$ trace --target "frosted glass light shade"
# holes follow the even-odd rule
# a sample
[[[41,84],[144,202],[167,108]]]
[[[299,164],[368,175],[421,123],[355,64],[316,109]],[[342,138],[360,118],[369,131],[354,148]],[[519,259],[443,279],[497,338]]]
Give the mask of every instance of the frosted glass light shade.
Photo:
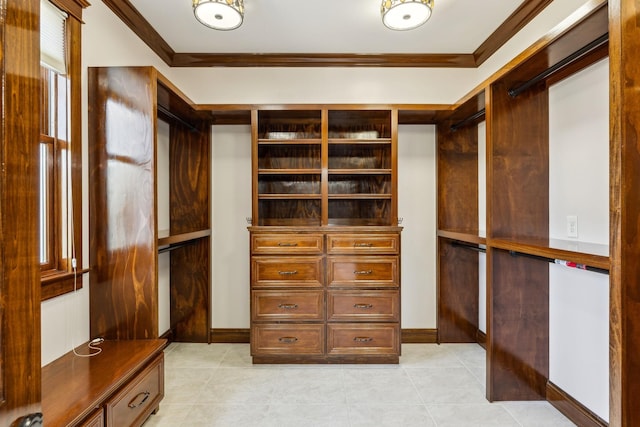
[[[424,24],[430,18],[435,0],[382,0],[381,11],[382,19],[385,26],[394,30],[408,30],[416,28]]]
[[[193,0],[193,8],[196,19],[205,26],[218,30],[232,30],[239,27],[243,23],[244,11],[243,0]]]

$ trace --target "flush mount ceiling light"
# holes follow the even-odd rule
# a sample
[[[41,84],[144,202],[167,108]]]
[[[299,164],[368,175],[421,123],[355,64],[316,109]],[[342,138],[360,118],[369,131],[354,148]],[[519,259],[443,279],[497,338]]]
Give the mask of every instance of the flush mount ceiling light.
[[[381,11],[383,23],[387,27],[394,30],[408,30],[416,28],[422,25],[430,18],[435,0],[382,0]]]
[[[244,13],[243,0],[193,0],[193,6],[194,14],[197,20],[204,25],[213,29],[220,30],[232,30],[237,28],[242,24]]]

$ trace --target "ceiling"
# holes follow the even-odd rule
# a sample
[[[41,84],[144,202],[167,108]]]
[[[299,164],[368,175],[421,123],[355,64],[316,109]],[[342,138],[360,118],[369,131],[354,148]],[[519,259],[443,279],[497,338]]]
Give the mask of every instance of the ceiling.
[[[201,25],[194,17],[190,0],[103,0],[116,14],[171,66],[439,66],[477,67],[553,0],[436,0],[433,15],[427,23],[416,29],[408,31],[393,31],[383,26],[380,14],[380,0],[245,0],[245,18],[241,27],[232,31],[216,31]]]

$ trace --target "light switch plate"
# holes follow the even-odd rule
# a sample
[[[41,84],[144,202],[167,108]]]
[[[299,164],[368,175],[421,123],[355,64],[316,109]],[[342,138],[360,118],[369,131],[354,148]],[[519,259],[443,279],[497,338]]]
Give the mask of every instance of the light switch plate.
[[[575,215],[571,215],[567,216],[567,237],[573,238],[577,238],[578,236],[578,217]]]

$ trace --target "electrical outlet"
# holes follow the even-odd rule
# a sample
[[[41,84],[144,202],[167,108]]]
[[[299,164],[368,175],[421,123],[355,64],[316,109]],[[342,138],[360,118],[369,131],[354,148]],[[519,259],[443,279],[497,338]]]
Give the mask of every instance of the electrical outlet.
[[[567,216],[567,237],[573,238],[577,238],[578,236],[578,217],[574,215],[571,215]]]

